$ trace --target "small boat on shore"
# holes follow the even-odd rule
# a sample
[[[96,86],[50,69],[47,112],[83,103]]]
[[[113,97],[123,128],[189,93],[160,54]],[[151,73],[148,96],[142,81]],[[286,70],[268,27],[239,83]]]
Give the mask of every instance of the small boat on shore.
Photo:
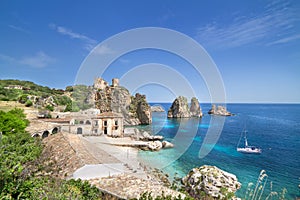
[[[244,131],[244,137],[245,143],[244,147],[239,147],[240,142],[241,138],[240,139],[237,147],[237,151],[242,153],[253,154],[261,154],[262,152],[262,151],[259,147],[253,146],[248,145],[247,136],[247,131]],[[242,138],[242,135],[241,136]]]

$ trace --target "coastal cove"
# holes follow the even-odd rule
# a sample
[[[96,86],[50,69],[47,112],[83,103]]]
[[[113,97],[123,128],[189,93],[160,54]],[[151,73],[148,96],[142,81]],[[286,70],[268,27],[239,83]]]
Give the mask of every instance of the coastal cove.
[[[227,104],[227,109],[236,115],[226,118],[222,133],[218,141],[209,154],[202,159],[198,157],[200,148],[207,131],[210,126],[215,126],[209,122],[213,116],[206,114],[211,107],[211,104],[200,104],[204,115],[201,119],[194,118],[186,119],[168,119],[165,112],[152,112],[152,125],[140,126],[138,128],[152,133],[161,135],[174,144],[176,148],[163,150],[158,152],[140,151],[138,155],[141,160],[151,166],[160,168],[171,177],[184,177],[192,168],[204,165],[213,165],[236,175],[242,186],[236,193],[238,197],[244,197],[245,195],[248,183],[251,182],[255,185],[258,177],[261,170],[265,170],[268,176],[268,180],[263,195],[264,199],[270,192],[270,182],[272,182],[273,187],[272,191],[277,191],[279,194],[283,188],[287,188],[286,199],[294,199],[300,196],[300,192],[298,186],[300,183],[300,153],[299,149],[300,143],[300,104]],[[262,149],[262,154],[257,155],[237,153],[236,148],[242,132],[244,129],[248,129],[248,140],[250,144],[258,146]],[[166,111],[170,107],[171,103],[149,103],[152,105],[161,105]],[[195,135],[190,132],[196,128],[197,131]],[[183,146],[190,142],[190,146]]]

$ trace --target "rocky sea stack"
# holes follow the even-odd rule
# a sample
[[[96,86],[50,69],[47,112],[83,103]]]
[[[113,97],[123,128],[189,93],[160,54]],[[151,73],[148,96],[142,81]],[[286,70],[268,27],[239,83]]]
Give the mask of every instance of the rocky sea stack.
[[[162,106],[158,105],[153,105],[155,106],[151,106],[151,111],[154,112],[165,112],[164,108]]]
[[[189,108],[188,102],[186,97],[180,96],[175,99],[170,108],[168,111],[168,118],[181,118],[198,117],[202,117],[202,112],[197,98],[193,97],[191,101],[191,107]]]
[[[231,174],[220,169],[215,166],[204,165],[198,168],[195,168],[190,171],[188,175],[183,178],[182,181],[186,191],[193,197],[200,200],[203,192],[207,195],[217,199],[236,199],[233,194],[241,187],[241,183],[237,179],[235,175]]]
[[[199,102],[197,98],[193,97],[191,100],[190,111],[191,116],[194,117],[202,117],[203,115],[202,111],[200,107]]]
[[[220,106],[222,105],[217,106],[214,104],[213,104],[211,109],[208,112],[208,114],[223,116],[231,116],[235,115],[231,113],[227,111],[227,110],[225,106]]]

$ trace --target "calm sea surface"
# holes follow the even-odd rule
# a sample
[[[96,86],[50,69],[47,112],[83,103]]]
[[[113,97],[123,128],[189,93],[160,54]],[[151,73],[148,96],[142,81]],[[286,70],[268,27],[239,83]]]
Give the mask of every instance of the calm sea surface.
[[[238,180],[242,183],[242,188],[236,193],[240,197],[244,197],[247,186],[249,182],[256,183],[258,177],[261,170],[266,170],[268,177],[264,193],[264,198],[270,191],[270,181],[273,185],[273,191],[281,192],[282,188],[287,188],[286,199],[294,199],[300,196],[300,190],[298,186],[300,183],[300,104],[227,104],[227,110],[237,115],[226,118],[221,134],[217,140],[216,144],[210,143],[205,145],[211,145],[212,150],[208,155],[203,158],[199,159],[199,151],[202,145],[208,129],[214,126],[219,126],[218,121],[211,122],[212,116],[205,114],[201,120],[195,118],[187,119],[166,119],[166,113],[153,113],[153,124],[148,126],[142,126],[138,128],[157,134],[164,135],[165,139],[175,144],[175,148],[163,150],[156,152],[141,151],[139,154],[140,158],[151,166],[159,168],[171,176],[183,176],[189,172],[192,168],[204,165],[214,165],[237,176]],[[262,155],[241,154],[235,150],[244,129],[248,129],[248,141],[250,145],[254,145],[262,148]],[[210,104],[201,104],[203,113],[207,113],[211,106]],[[167,111],[171,104],[161,104]]]

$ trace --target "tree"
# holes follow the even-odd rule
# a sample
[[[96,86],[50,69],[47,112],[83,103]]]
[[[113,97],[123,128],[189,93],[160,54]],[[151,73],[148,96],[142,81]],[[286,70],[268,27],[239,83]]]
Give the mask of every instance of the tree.
[[[6,134],[10,134],[14,133],[25,132],[25,129],[29,122],[26,118],[25,114],[24,114],[22,109],[20,109],[16,108],[6,113],[2,111],[0,111],[0,133],[1,131],[4,135]]]

